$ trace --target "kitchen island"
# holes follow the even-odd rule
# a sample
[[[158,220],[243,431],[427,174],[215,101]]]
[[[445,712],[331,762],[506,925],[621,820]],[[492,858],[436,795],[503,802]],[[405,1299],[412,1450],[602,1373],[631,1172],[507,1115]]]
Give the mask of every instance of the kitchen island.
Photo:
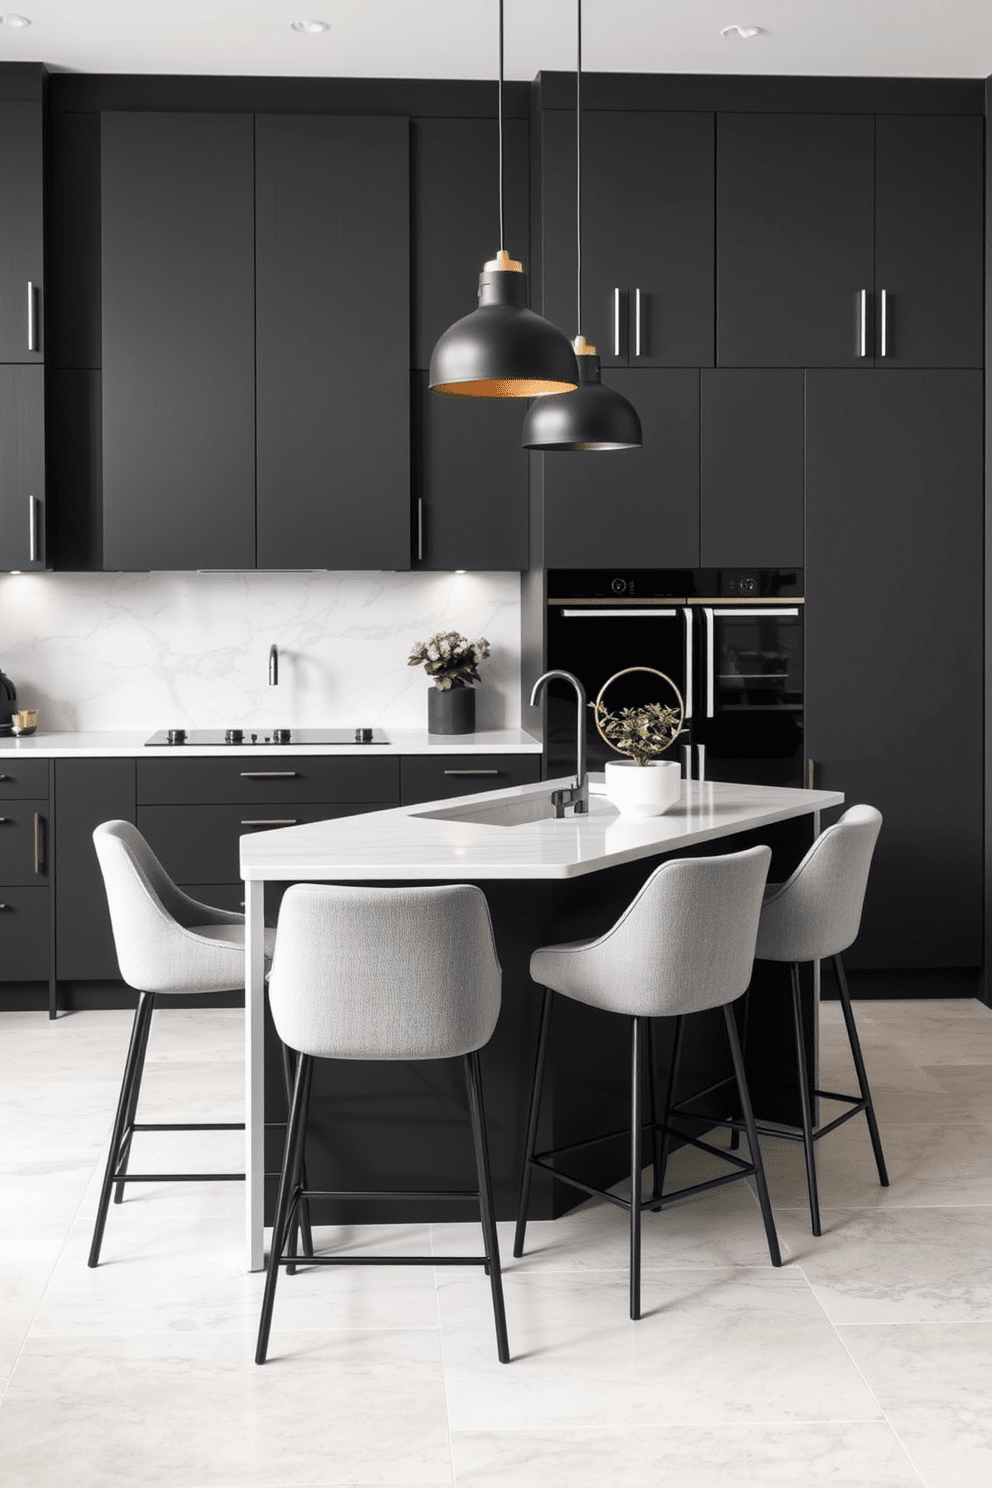
[[[249,1270],[263,1265],[264,1169],[264,975],[263,942],[266,884],[299,881],[380,884],[478,882],[489,899],[504,977],[504,1007],[494,1039],[483,1054],[497,1205],[506,1213],[516,1173],[525,1090],[532,1058],[535,999],[526,969],[535,945],[597,933],[606,929],[662,857],[685,851],[710,851],[726,837],[731,851],[786,822],[811,818],[814,830],[819,811],[843,804],[841,793],[712,782],[683,782],[680,802],[663,816],[645,819],[621,818],[604,797],[592,795],[588,815],[554,820],[547,807],[551,791],[567,781],[548,782],[292,827],[241,838],[241,870],[246,892],[246,1245]],[[560,1113],[573,1132],[577,1120],[592,1127],[611,1106],[611,1077],[604,1072],[606,1051],[592,1009],[576,1008],[577,1020],[565,1031],[569,1073],[580,1100]],[[425,1088],[429,1106],[405,1107],[401,1093],[384,1099],[381,1106],[424,1145],[433,1119],[442,1133],[454,1124],[443,1108],[443,1091]],[[350,1072],[335,1064],[343,1082],[332,1087],[337,1109],[330,1117],[350,1132],[354,1114],[344,1094]],[[397,1186],[418,1186],[418,1175],[406,1174]],[[391,1138],[380,1140],[380,1150],[398,1151]],[[319,1171],[310,1171],[313,1187],[324,1184]],[[365,1091],[365,1119],[375,1104]],[[336,1161],[345,1161],[338,1141]]]

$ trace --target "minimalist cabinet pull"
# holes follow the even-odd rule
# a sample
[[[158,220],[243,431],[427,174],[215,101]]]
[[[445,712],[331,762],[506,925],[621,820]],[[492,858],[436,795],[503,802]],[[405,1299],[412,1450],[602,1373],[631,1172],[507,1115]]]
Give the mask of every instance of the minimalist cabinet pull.
[[[39,524],[38,520],[40,508],[40,503],[37,497],[30,495],[28,499],[29,503],[29,558],[32,563],[39,560]]]
[[[816,766],[813,759],[807,759],[807,788],[811,790],[815,788],[815,772]]]
[[[497,776],[500,772],[496,769],[444,769],[444,776]]]
[[[39,349],[37,333],[37,319],[36,286],[30,280],[27,285],[27,349],[32,352],[37,352]]]
[[[641,357],[641,331],[642,323],[641,300],[641,290],[638,286],[635,290],[635,357]]]
[[[423,561],[423,502],[422,498],[418,498],[417,503],[417,556],[419,561]]]
[[[5,903],[0,903],[0,911],[4,911],[8,910],[10,906]]]
[[[687,607],[683,609],[684,630],[685,678],[684,720],[691,719],[693,712],[693,618],[691,610]],[[691,779],[691,774],[686,776]]]
[[[857,355],[863,358],[867,356],[867,290],[863,289],[859,292],[858,301],[858,344]]]
[[[621,292],[619,287],[615,287],[613,292],[614,298],[614,355],[619,357],[621,353]]]
[[[8,822],[9,820],[8,818],[4,817],[0,817],[0,824],[4,824]]]
[[[883,288],[880,293],[880,357],[888,356],[887,291]]]
[[[714,613],[713,608],[703,607],[706,636],[706,677],[705,681],[706,695],[706,717],[711,718],[715,716],[715,636]]]
[[[11,777],[5,774],[0,774],[0,782],[9,781]]]
[[[274,770],[270,771],[244,771],[240,772],[241,778],[252,779],[283,778],[296,778],[298,772],[291,770],[281,771]]]
[[[293,825],[298,824],[298,819],[242,819],[240,825],[248,827],[272,827]]]
[[[36,812],[33,819],[33,834],[34,868],[35,874],[42,874],[46,871],[44,857],[44,819],[41,814]]]

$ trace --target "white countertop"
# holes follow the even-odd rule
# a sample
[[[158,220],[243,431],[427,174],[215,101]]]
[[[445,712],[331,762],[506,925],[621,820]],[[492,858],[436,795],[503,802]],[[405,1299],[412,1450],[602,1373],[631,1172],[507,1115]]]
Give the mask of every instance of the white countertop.
[[[604,796],[592,795],[588,815],[530,822],[515,826],[485,825],[468,821],[432,819],[424,813],[484,809],[486,803],[527,801],[571,782],[559,780],[285,828],[240,838],[242,875],[246,880],[385,880],[566,879],[651,855],[669,852],[842,804],[845,797],[837,792],[710,782],[683,782],[681,801],[662,816],[643,819],[620,817]]]
[[[429,735],[425,729],[395,729],[383,727],[389,742],[383,745],[322,745],[176,746],[146,747],[145,741],[156,730],[121,731],[39,732],[27,737],[0,736],[0,759],[14,755],[25,757],[56,758],[127,756],[149,758],[252,756],[282,752],[297,756],[320,755],[377,757],[407,755],[541,754],[541,742],[521,729],[477,731],[471,734],[445,736]]]

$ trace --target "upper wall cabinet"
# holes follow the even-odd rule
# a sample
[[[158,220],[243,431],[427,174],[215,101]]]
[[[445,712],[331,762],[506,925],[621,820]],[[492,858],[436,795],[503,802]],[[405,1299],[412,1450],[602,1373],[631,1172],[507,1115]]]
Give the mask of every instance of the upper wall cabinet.
[[[496,119],[434,118],[411,121],[411,202],[413,369],[428,370],[433,346],[449,325],[476,309],[479,271],[499,249],[499,133]],[[528,126],[526,120],[510,119],[504,125],[505,243],[512,256],[523,260],[528,271],[529,196]]]
[[[43,357],[43,127],[41,102],[0,101],[0,363],[42,363]]]
[[[110,569],[253,568],[255,559],[253,123],[251,115],[107,114],[102,119],[104,567]]]
[[[703,113],[590,111],[582,115],[582,163],[583,335],[596,346],[604,366],[707,366],[713,364],[714,116]],[[552,110],[542,113],[543,313],[571,337],[576,333],[576,149],[574,112]]]
[[[719,114],[718,118],[717,183],[718,244],[717,257],[717,361],[723,366],[981,366],[982,304],[982,121],[977,117]]]
[[[410,403],[409,124],[405,117],[256,116],[257,301],[258,565],[265,568],[402,569],[410,567]]]
[[[45,565],[45,425],[44,368],[31,366],[0,366],[0,531],[0,571],[44,569]]]

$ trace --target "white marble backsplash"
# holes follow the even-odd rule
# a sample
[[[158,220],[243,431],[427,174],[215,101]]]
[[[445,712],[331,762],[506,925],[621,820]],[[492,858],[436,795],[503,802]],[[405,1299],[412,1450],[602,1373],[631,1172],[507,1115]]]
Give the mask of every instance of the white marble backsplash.
[[[210,728],[243,725],[424,727],[426,719],[427,674],[406,664],[412,644],[440,630],[458,630],[472,640],[485,635],[493,648],[477,692],[478,728],[519,727],[520,586],[518,573],[324,572],[303,573],[28,574],[0,576],[0,668],[14,681],[21,706],[39,708],[41,730],[157,729],[170,726]],[[268,654],[273,641],[280,648],[279,686],[268,686]]]

